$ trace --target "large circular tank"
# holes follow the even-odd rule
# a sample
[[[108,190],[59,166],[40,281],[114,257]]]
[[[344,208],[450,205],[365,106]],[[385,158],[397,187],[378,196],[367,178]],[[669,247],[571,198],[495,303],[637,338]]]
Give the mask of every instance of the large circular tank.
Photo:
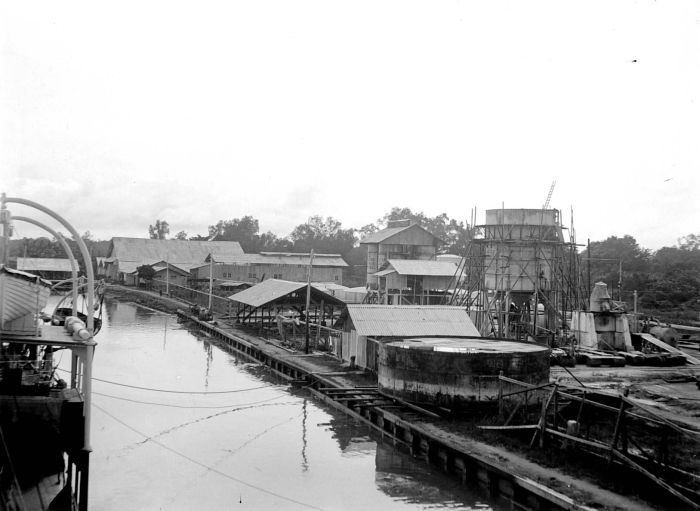
[[[497,377],[502,370],[504,376],[535,385],[549,382],[549,348],[534,344],[481,338],[415,338],[381,344],[379,348],[377,371],[379,390],[413,402],[443,406],[454,409],[473,401],[498,397],[499,386]]]

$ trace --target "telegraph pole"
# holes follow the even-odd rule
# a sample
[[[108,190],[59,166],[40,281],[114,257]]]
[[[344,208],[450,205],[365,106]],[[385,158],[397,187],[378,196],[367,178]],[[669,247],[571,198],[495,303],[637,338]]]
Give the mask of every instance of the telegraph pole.
[[[305,353],[308,354],[309,352],[309,311],[310,305],[311,283],[312,267],[313,263],[314,253],[313,248],[310,253],[308,272],[307,287],[305,315],[306,324],[305,333]]]

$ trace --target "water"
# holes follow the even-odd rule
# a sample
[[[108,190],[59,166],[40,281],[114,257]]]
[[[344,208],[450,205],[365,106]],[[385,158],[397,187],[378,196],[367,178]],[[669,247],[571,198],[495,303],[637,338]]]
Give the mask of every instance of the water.
[[[367,427],[322,406],[302,390],[295,390],[271,376],[263,366],[244,362],[233,353],[175,322],[175,317],[135,305],[108,300],[94,364],[92,443],[89,501],[91,510],[222,510],[226,509],[283,510],[321,509],[326,510],[506,509],[493,502],[479,489],[466,487],[384,442]],[[99,380],[157,389],[204,392],[212,394],[169,393],[125,387]],[[60,366],[68,369],[69,359],[65,354]]]

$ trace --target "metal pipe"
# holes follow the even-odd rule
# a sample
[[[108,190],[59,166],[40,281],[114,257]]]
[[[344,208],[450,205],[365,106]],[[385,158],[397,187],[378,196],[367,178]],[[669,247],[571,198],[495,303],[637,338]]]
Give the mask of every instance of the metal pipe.
[[[29,217],[19,216],[12,216],[12,220],[17,221],[21,221],[35,225],[45,230],[55,237],[70,259],[73,287],[73,308],[72,312],[73,316],[77,316],[78,286],[77,277],[78,279],[77,263],[72,251],[64,238],[61,234],[45,224]]]
[[[21,198],[7,197],[3,193],[0,199],[2,209],[5,209],[5,203],[16,203],[35,208],[47,214],[59,222],[71,233],[79,248],[85,264],[85,268],[87,276],[87,283],[88,287],[87,292],[88,301],[87,320],[87,328],[92,336],[94,328],[94,307],[95,303],[94,290],[94,273],[89,253],[83,240],[75,229],[61,216],[44,206],[35,202]],[[83,385],[84,407],[85,413],[84,420],[84,449],[91,452],[90,439],[91,411],[91,374],[92,356],[94,352],[94,347],[87,348],[86,359],[84,362],[84,377]]]
[[[88,287],[87,294],[88,298],[87,325],[88,330],[92,333],[94,326],[94,273],[89,253],[84,242],[76,230],[62,217],[48,208],[33,201],[19,198],[7,197],[3,194],[2,199],[2,203],[16,203],[25,205],[42,211],[61,223],[72,235],[78,246],[85,264],[85,268],[88,281]]]

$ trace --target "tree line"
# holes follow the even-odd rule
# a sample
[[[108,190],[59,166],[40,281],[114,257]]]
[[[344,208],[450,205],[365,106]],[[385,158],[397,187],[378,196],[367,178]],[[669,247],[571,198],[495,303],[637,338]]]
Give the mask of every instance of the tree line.
[[[269,251],[307,252],[312,249],[320,253],[336,253],[345,255],[353,249],[364,236],[382,230],[392,220],[408,219],[413,220],[444,241],[443,252],[456,254],[463,253],[470,228],[464,222],[450,218],[444,213],[431,218],[421,212],[414,212],[409,208],[395,207],[374,223],[368,224],[360,228],[343,228],[342,223],[333,217],[312,216],[304,223],[297,225],[286,237],[280,237],[269,231],[261,232],[258,220],[249,215],[228,220],[220,220],[215,224],[208,226],[208,234],[189,237],[186,232],[180,231],[172,238],[177,239],[229,241],[238,241],[246,253]],[[147,229],[151,239],[166,239],[170,231],[170,227],[167,221],[159,219]]]
[[[700,320],[700,235],[690,234],[679,239],[677,246],[667,247],[654,251],[640,247],[635,238],[629,235],[618,237],[613,236],[601,241],[593,242],[581,252],[581,260],[584,271],[590,270],[592,284],[601,281],[606,283],[614,299],[620,299],[628,304],[628,309],[632,306],[636,290],[639,310],[646,311],[654,311],[668,320]]]
[[[634,291],[638,292],[638,305],[643,310],[670,311],[688,319],[698,320],[700,305],[700,234],[691,234],[679,239],[677,245],[654,251],[641,247],[633,236],[611,237],[601,241],[595,241],[580,250],[582,274],[590,274],[591,284],[600,281],[606,282],[614,298],[623,300],[631,306]],[[303,223],[296,226],[287,236],[281,237],[269,231],[261,232],[259,221],[250,215],[217,222],[209,226],[206,234],[190,236],[182,230],[171,237],[175,239],[237,241],[246,253],[277,251],[308,253],[312,249],[318,253],[340,253],[350,266],[350,280],[355,285],[363,284],[366,252],[357,245],[362,238],[383,228],[392,220],[411,219],[446,242],[440,249],[441,253],[465,254],[468,242],[474,231],[474,226],[459,220],[448,217],[445,213],[431,217],[407,208],[394,207],[375,222],[358,228],[344,228],[340,221],[331,217],[313,216]],[[56,241],[45,238],[11,240],[10,257],[65,257],[62,249]],[[108,256],[109,241],[94,240],[88,231],[83,237],[93,256]],[[168,239],[171,227],[166,220],[160,219],[148,227],[148,236],[155,239]],[[78,254],[76,243],[69,239],[74,252]]]

